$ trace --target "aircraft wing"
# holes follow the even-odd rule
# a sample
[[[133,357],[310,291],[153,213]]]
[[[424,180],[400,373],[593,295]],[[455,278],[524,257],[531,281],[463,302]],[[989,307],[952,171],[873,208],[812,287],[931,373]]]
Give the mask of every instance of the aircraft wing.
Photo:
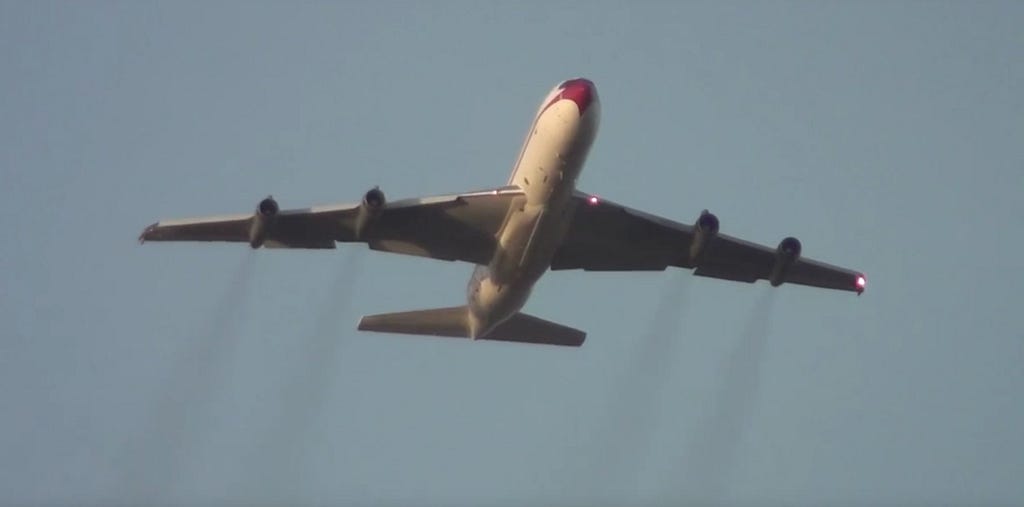
[[[760,279],[770,280],[773,284],[790,283],[857,292],[863,292],[865,281],[863,275],[856,271],[801,257],[799,241],[788,237],[777,249],[717,233],[718,221],[712,216],[715,233],[710,235],[701,232],[700,227],[681,223],[577,192],[573,198],[577,203],[574,217],[563,242],[552,261],[552,270],[579,269],[595,271],[638,271],[663,270],[670,266],[695,269],[695,275],[752,283]],[[794,245],[795,241],[795,256],[791,256]]]
[[[380,207],[371,213],[361,204],[347,204],[276,211],[276,202],[272,203],[274,212],[265,216],[259,213],[160,221],[146,228],[139,238],[140,242],[153,241],[210,241],[243,242],[275,248],[335,248],[335,242],[366,242],[371,249],[448,260],[459,260],[481,264],[489,263],[495,247],[495,235],[503,223],[514,199],[522,198],[522,191],[516,187],[504,187],[499,189],[381,203]]]

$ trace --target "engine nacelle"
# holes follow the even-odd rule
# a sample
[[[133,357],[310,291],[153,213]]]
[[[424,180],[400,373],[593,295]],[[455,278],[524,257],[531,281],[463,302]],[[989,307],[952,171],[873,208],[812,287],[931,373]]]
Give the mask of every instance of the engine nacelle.
[[[267,232],[274,220],[279,210],[278,202],[269,196],[258,203],[254,216],[252,216],[249,234],[250,246],[255,249],[261,247],[265,240]]]
[[[776,261],[769,279],[772,286],[780,286],[785,280],[786,274],[791,266],[799,257],[801,253],[801,243],[795,237],[787,237],[779,243],[776,254]]]
[[[705,209],[701,213],[694,225],[694,234],[689,253],[689,261],[691,265],[696,266],[699,262],[707,246],[719,232],[719,221],[716,216]]]
[[[383,208],[386,203],[385,194],[378,187],[368,190],[364,196],[362,202],[362,208],[372,210],[376,211]]]
[[[386,205],[386,198],[384,192],[379,189],[379,187],[375,187],[364,193],[356,223],[356,236],[361,237],[365,227],[375,219]]]

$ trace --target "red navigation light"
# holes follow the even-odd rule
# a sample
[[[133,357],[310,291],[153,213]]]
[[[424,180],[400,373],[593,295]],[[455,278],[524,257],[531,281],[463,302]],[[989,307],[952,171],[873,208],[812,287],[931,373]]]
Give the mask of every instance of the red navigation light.
[[[595,205],[599,204],[599,198],[596,196],[590,196],[587,202],[591,205]]]
[[[858,275],[855,283],[857,292],[860,293],[864,291],[866,287],[866,278],[862,275]]]

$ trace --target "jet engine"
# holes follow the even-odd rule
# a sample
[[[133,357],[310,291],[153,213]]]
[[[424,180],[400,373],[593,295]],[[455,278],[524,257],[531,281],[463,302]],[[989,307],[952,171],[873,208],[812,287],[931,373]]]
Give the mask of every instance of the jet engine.
[[[384,192],[379,189],[379,187],[375,187],[365,193],[361,202],[356,224],[356,236],[361,237],[366,226],[374,219],[378,216],[381,211],[386,205],[386,198]]]
[[[263,245],[267,232],[279,210],[278,203],[270,195],[268,197],[260,201],[257,206],[256,211],[251,221],[249,236],[250,246],[254,249],[258,248]]]
[[[364,196],[362,202],[363,209],[378,210],[386,204],[386,199],[384,193],[378,187],[368,190]]]
[[[786,274],[793,263],[799,258],[801,251],[801,243],[795,237],[787,237],[779,243],[776,254],[776,260],[771,273],[769,280],[772,286],[780,286],[785,280]]]
[[[694,266],[698,264],[707,246],[717,234],[719,230],[719,221],[716,216],[705,209],[701,213],[694,225],[694,233],[689,252],[689,263]]]

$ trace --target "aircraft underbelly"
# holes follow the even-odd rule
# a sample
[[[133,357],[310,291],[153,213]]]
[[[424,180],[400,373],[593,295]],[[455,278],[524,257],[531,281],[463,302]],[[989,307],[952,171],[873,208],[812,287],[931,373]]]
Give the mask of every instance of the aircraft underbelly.
[[[525,143],[510,182],[523,189],[525,195],[512,203],[504,224],[497,236],[497,247],[493,258],[487,266],[478,266],[470,282],[468,298],[473,326],[479,329],[491,329],[519,311],[527,300],[534,284],[546,272],[572,218],[572,193],[596,130],[596,120],[579,117],[577,106],[566,100],[551,107],[537,119]]]
[[[499,239],[499,245],[489,266],[479,266],[474,278],[478,278],[475,293],[470,294],[470,303],[481,311],[491,314],[489,320],[495,325],[516,312],[524,305],[534,284],[547,269],[564,232],[564,228],[555,218],[561,215],[561,210],[542,205],[538,206],[526,205],[512,210]]]

